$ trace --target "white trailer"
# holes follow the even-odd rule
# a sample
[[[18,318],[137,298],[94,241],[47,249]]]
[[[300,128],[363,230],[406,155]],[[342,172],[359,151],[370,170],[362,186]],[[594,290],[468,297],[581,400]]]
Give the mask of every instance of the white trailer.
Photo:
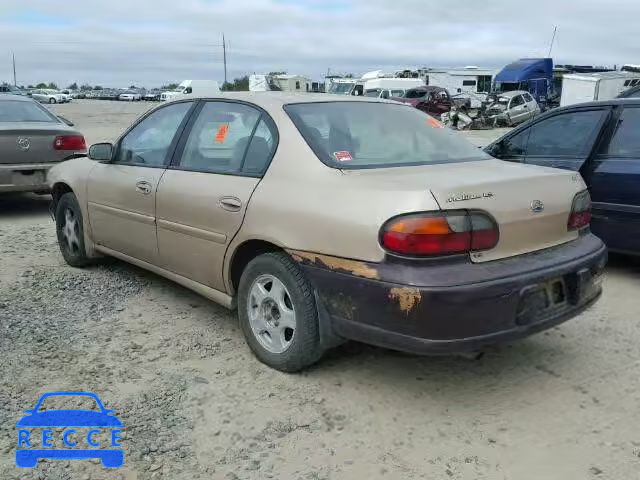
[[[567,74],[562,77],[562,91],[561,95],[560,106],[565,106],[580,103],[601,100],[608,100],[618,97],[616,96],[629,87],[640,83],[640,72],[614,71],[604,72],[585,74]]]
[[[474,66],[468,66],[463,68],[445,69],[429,69],[426,74],[427,85],[440,87],[447,89],[452,96],[462,96],[470,98],[472,107],[478,107],[490,91],[495,74],[495,70],[484,69]]]

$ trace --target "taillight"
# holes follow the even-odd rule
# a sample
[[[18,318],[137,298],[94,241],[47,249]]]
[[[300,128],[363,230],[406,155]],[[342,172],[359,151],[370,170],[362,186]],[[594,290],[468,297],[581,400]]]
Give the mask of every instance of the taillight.
[[[586,190],[575,195],[573,202],[571,211],[568,222],[568,230],[577,230],[588,226],[591,219],[591,200],[589,192]]]
[[[53,146],[55,150],[65,150],[82,151],[86,151],[86,143],[84,137],[81,135],[65,135],[61,136],[57,136],[54,141],[54,145]]]
[[[392,252],[404,255],[419,256],[432,256],[456,254],[491,249],[497,244],[499,237],[499,229],[494,220],[486,213],[474,211],[447,211],[405,215],[393,218],[383,225],[381,232],[381,243],[384,248]]]

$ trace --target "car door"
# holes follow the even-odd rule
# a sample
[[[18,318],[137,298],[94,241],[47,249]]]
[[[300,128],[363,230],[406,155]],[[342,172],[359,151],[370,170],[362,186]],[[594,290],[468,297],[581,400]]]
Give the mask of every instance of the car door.
[[[149,113],[124,134],[116,145],[112,161],[108,163],[99,163],[91,171],[88,181],[88,209],[92,235],[94,242],[109,249],[152,264],[158,264],[158,252],[155,217],[157,187],[174,150],[179,136],[194,105],[193,101],[173,103],[162,107]]]
[[[526,120],[528,113],[527,111],[528,109],[522,96],[523,95],[515,95],[510,101],[508,107],[508,113],[511,123],[512,124],[516,124]]]
[[[610,114],[610,106],[601,106],[559,111],[553,114],[542,117],[532,123],[523,126],[514,132],[485,149],[488,153],[500,159],[579,171],[591,156],[597,143],[601,137]]]
[[[275,151],[277,143],[277,131],[271,118],[262,110],[246,103],[229,101],[207,101],[200,104],[178,146],[172,163],[161,180],[157,197],[157,216],[159,252],[163,268],[220,291],[226,291],[223,279],[223,264],[227,247],[241,226],[248,203]]]
[[[529,93],[524,93],[523,98],[525,102],[525,117],[523,121],[529,120],[535,117],[540,111],[536,101]]]
[[[603,141],[590,167],[584,174],[592,196],[593,208],[592,230],[606,242],[610,249],[625,252],[640,253],[640,105],[621,108],[615,112],[612,121],[612,134]]]

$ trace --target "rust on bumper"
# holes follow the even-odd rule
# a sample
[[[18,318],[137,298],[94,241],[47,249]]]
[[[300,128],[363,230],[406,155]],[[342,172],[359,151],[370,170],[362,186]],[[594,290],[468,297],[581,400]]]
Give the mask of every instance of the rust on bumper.
[[[339,336],[385,347],[417,353],[441,353],[474,350],[498,342],[522,337],[549,328],[575,316],[595,302],[601,293],[600,276],[606,263],[606,248],[595,236],[588,234],[570,243],[538,252],[477,265],[460,258],[449,261],[412,261],[389,258],[378,264],[298,252],[290,252],[303,268],[327,314],[331,330]],[[545,305],[543,286],[557,281],[564,285],[565,290],[562,302]]]

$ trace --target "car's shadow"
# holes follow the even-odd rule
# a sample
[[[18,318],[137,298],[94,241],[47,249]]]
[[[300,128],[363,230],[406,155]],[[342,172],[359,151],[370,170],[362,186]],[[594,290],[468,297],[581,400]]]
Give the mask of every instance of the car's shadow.
[[[50,195],[39,195],[27,193],[10,193],[6,194],[0,194],[0,219],[15,218],[19,217],[21,218],[37,216],[48,214],[51,197]]]

